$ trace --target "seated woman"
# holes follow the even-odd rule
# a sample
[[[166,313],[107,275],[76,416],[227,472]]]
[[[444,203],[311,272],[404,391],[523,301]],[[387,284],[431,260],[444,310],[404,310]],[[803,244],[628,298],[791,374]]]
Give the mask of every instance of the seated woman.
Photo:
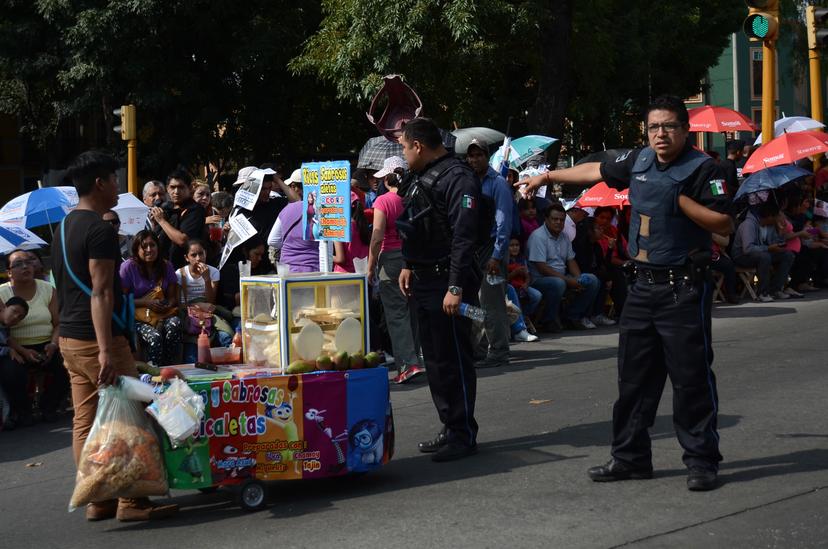
[[[181,320],[178,314],[178,284],[174,268],[170,262],[159,257],[159,244],[158,237],[150,231],[142,230],[134,237],[132,249],[132,258],[121,264],[120,271],[121,284],[124,292],[135,294],[136,328],[139,339],[146,354],[146,360],[158,366],[180,363],[182,338],[181,327]]]
[[[58,347],[59,323],[58,306],[55,289],[48,283],[35,277],[35,269],[40,260],[30,252],[15,249],[7,257],[9,282],[0,285],[0,301],[5,302],[14,296],[24,299],[28,306],[28,313],[23,320],[11,328],[10,335],[13,341],[22,348],[19,353],[13,353],[14,360],[9,365],[13,372],[6,372],[14,378],[17,388],[14,395],[7,395],[10,400],[18,399],[22,424],[29,423],[32,416],[32,407],[27,390],[30,372],[41,372],[46,374],[44,392],[38,404],[43,421],[56,421],[58,408],[69,389],[69,377],[63,365],[63,360]]]

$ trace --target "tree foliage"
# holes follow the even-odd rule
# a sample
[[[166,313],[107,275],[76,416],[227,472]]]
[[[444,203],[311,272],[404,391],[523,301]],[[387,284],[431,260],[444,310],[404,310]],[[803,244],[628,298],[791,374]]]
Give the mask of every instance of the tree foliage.
[[[524,129],[560,135],[565,116],[588,145],[612,144],[628,138],[630,117],[638,122],[640,111],[651,96],[667,92],[685,96],[697,93],[707,69],[717,61],[731,33],[738,30],[747,10],[740,3],[721,0],[694,0],[686,2],[664,2],[603,0],[555,1],[527,0],[486,0],[478,2],[441,0],[322,0],[324,16],[320,30],[307,42],[303,53],[291,66],[300,73],[312,73],[335,85],[341,99],[363,101],[383,73],[399,72],[428,100],[431,114],[443,122],[455,121],[461,125],[491,124],[503,128],[505,119],[513,115]]]
[[[316,28],[321,17],[317,5],[276,0],[248,0],[242,3],[224,0],[9,0],[0,9],[0,78],[0,110],[19,116],[23,132],[42,148],[56,151],[63,139],[80,139],[75,120],[87,120],[87,145],[122,147],[112,129],[114,108],[129,101],[137,106],[141,171],[158,175],[178,164],[280,160],[295,162],[300,154],[328,154],[350,149],[368,134],[356,107],[335,102],[333,89],[319,84],[315,77],[295,77],[286,68],[304,41]],[[66,156],[51,159],[54,165],[67,161]]]
[[[537,132],[563,137],[565,121],[576,139],[594,148],[626,142],[637,132],[638,113],[649,97],[665,91],[685,96],[697,92],[707,68],[716,62],[731,32],[738,30],[746,10],[740,2],[717,0],[654,3],[642,0],[330,0],[299,2],[278,0],[6,0],[0,4],[0,112],[16,115],[24,135],[44,152],[45,165],[63,166],[80,145],[124,149],[112,130],[112,109],[131,101],[138,107],[140,173],[159,176],[176,164],[281,161],[292,163],[311,156],[328,157],[354,151],[372,134],[363,114],[383,75],[400,72],[424,100],[428,113],[446,127],[482,125],[505,129],[507,119],[514,118],[513,133]]]

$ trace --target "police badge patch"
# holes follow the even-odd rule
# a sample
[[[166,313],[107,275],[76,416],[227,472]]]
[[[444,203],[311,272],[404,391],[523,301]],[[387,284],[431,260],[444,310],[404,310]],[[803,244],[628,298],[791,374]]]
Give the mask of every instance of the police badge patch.
[[[726,194],[725,179],[716,179],[709,182],[711,193],[715,196],[723,195]]]
[[[476,209],[476,201],[474,197],[470,195],[463,195],[461,205],[463,208],[472,209]]]

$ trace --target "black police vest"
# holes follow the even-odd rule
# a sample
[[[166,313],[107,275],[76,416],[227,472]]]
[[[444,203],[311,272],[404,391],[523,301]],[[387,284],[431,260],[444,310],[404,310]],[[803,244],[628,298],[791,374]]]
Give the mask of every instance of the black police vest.
[[[678,196],[685,182],[710,157],[693,149],[684,153],[663,172],[657,168],[655,151],[647,146],[639,155],[632,170],[629,196],[632,208],[629,232],[628,252],[631,258],[637,261],[664,266],[679,266],[687,263],[689,252],[698,249],[710,249],[712,236],[682,213],[678,206]]]

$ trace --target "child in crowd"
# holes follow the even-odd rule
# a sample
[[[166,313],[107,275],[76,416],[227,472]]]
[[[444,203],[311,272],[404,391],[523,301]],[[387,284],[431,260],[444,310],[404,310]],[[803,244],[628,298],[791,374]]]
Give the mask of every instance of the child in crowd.
[[[13,296],[6,301],[4,307],[0,312],[0,385],[10,405],[10,414],[8,418],[3,424],[3,430],[13,430],[18,424],[29,425],[33,422],[30,409],[26,406],[28,400],[26,396],[28,380],[28,370],[24,367],[17,366],[24,364],[24,360],[20,354],[22,348],[10,338],[10,328],[16,325],[26,317],[29,308],[26,300],[18,296]]]
[[[518,205],[521,227],[521,232],[519,241],[520,249],[524,248],[529,237],[540,225],[540,223],[537,218],[537,211],[533,200],[524,199],[520,199]]]
[[[541,300],[542,296],[540,291],[530,286],[530,280],[528,266],[520,240],[516,238],[511,238],[509,246],[509,261],[507,269],[508,273],[507,297],[521,308],[528,333],[534,334],[535,330],[529,317],[535,313]]]
[[[187,264],[176,271],[179,293],[179,303],[185,307],[196,304],[204,312],[211,310],[215,313],[215,308],[217,301],[220,276],[219,270],[206,263],[207,250],[204,242],[198,239],[192,239],[187,242],[185,257]],[[234,333],[228,322],[220,322],[220,318],[214,313],[210,332],[214,328],[221,346],[227,346],[231,344]],[[185,345],[185,360],[194,356],[193,349],[188,348],[192,346]],[[184,329],[189,329],[190,319],[186,318]],[[189,335],[194,335],[193,330],[189,330]]]

